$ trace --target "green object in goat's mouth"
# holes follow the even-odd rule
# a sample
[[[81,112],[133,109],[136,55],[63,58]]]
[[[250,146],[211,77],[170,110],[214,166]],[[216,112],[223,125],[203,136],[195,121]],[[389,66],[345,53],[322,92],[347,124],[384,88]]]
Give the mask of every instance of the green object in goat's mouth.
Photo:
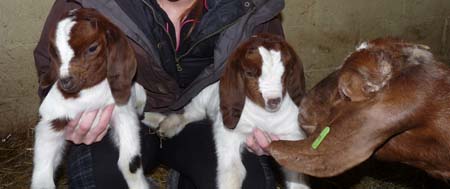
[[[322,142],[326,137],[330,131],[330,126],[329,128],[328,126],[324,128],[319,135],[314,141],[312,144],[312,148],[315,150],[317,149]]]

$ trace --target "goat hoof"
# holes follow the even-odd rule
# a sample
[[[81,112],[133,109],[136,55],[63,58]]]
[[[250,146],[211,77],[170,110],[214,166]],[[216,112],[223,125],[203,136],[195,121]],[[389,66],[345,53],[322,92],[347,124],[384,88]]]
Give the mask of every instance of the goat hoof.
[[[159,128],[157,132],[159,136],[167,138],[171,138],[176,135],[184,128],[182,124],[181,126],[182,121],[181,120],[182,118],[178,115],[170,115],[164,120],[160,123]]]
[[[148,126],[149,128],[153,130],[157,130],[160,124],[166,117],[166,116],[160,113],[152,112],[145,112],[144,114],[144,118],[141,122]]]

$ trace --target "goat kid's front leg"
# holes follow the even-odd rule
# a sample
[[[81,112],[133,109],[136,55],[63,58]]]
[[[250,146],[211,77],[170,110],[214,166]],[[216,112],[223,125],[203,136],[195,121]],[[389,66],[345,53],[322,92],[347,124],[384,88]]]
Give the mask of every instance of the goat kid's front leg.
[[[167,116],[163,114],[154,112],[146,112],[144,115],[144,120],[141,122],[148,126],[153,130],[156,130],[156,132],[160,137],[165,138],[171,138],[180,132],[185,126],[186,125],[191,122],[185,118],[183,114],[171,114]]]
[[[158,129],[161,122],[167,118],[167,116],[163,114],[155,112],[145,112],[144,114],[144,118],[141,122],[145,124],[147,126],[154,130],[156,130]]]
[[[182,131],[185,127],[188,124],[195,121],[202,120],[200,119],[189,119],[189,112],[187,112],[183,114],[171,114],[159,124],[159,128],[158,128],[157,132],[160,137],[171,138],[173,137]]]
[[[198,96],[193,99],[184,109],[184,113],[180,114],[171,114],[166,117],[163,117],[164,115],[156,113],[152,113],[145,116],[151,121],[155,123],[156,122],[160,122],[157,130],[158,135],[162,137],[171,138],[176,135],[184,129],[187,124],[205,119],[207,116],[206,112],[208,105],[204,98],[205,94],[204,92]]]
[[[243,181],[246,175],[246,170],[242,162],[241,156],[241,152],[240,147],[243,142],[243,137],[236,134],[220,125],[219,128],[216,128],[215,135],[214,134],[215,140],[218,165],[216,182],[219,189],[241,189]]]
[[[122,173],[127,183],[129,188],[134,189],[146,189],[150,187],[143,173],[142,163],[140,151],[140,141],[139,130],[140,128],[138,119],[136,113],[131,107],[127,106],[116,106],[112,117],[113,131],[113,135],[115,143],[119,149],[119,155],[118,166]]]
[[[35,132],[34,156],[33,159],[33,169],[31,187],[33,189],[50,189],[55,188],[54,177],[54,173],[56,169],[60,163],[63,155],[64,148],[66,143],[65,142],[63,130],[58,131],[56,126],[52,125],[59,121],[57,120],[52,122],[52,121],[41,120],[36,127]]]
[[[285,181],[285,185],[287,189],[310,189],[309,184],[308,186],[307,176],[301,173],[296,172],[288,169],[284,167],[282,167],[282,171],[284,175]],[[301,140],[305,138],[305,134],[301,131],[296,131],[291,133],[289,136],[284,136],[280,138],[283,140],[288,140],[292,141]],[[301,127],[296,127],[299,128]]]
[[[217,82],[203,89],[184,109],[184,113],[180,114],[172,114],[167,117],[163,114],[150,112],[145,114],[145,119],[143,122],[153,128],[157,128],[158,134],[162,137],[166,137],[170,138],[176,135],[188,124],[192,122],[197,121],[204,119],[208,116],[213,116],[217,115],[219,104],[219,94],[218,96],[219,86]],[[215,117],[210,117],[211,119],[215,120]]]
[[[307,179],[306,175],[293,171],[289,170],[286,168],[282,167],[282,170],[284,174],[285,180],[285,184],[287,189],[310,189],[310,187],[308,185]]]

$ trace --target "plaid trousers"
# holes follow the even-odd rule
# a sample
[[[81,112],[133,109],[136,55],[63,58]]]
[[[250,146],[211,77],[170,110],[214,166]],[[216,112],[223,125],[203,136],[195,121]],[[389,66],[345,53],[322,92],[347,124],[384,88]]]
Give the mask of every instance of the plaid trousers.
[[[93,162],[90,147],[86,145],[73,145],[70,150],[71,155],[69,155],[68,164],[69,189],[90,189],[95,188],[95,180],[93,166],[92,168]]]
[[[168,183],[169,188],[208,188],[215,180],[213,175],[209,175],[205,177],[205,173],[215,174],[215,164],[210,162],[216,162],[214,149],[210,149],[213,138],[211,128],[209,124],[204,124],[196,123],[196,125],[190,127],[186,127],[182,133],[170,140],[165,141],[163,149],[160,149],[159,138],[153,134],[148,134],[148,130],[142,130],[141,135],[141,140],[143,152],[143,166],[149,170],[153,170],[160,162],[185,174],[173,177],[174,174],[169,174]],[[70,189],[113,188],[126,188],[125,179],[121,182],[117,179],[123,179],[121,174],[116,165],[118,155],[117,151],[109,137],[105,137],[101,142],[91,145],[71,145],[67,155],[67,168]],[[259,188],[272,189],[276,188],[275,178],[270,157],[263,156],[259,157],[246,151],[243,154],[243,161],[248,163],[249,167],[247,178],[249,184],[245,188],[255,188],[256,184]],[[176,154],[183,153],[180,145],[187,149],[184,151],[197,151],[200,156],[192,156],[180,157]],[[184,167],[186,163],[193,165],[203,165],[199,167],[193,166]],[[156,184],[149,179],[150,186]],[[201,136],[203,137],[192,138],[192,136]],[[103,150],[108,147],[110,150]]]

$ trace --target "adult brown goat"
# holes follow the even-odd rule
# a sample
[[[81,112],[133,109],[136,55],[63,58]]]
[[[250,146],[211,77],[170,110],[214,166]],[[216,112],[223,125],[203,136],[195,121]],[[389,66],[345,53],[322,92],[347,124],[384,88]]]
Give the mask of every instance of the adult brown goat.
[[[342,66],[314,87],[305,97],[301,103],[299,120],[303,128],[310,135],[307,139],[300,141],[283,141],[273,142],[270,147],[271,154],[282,165],[288,168],[317,177],[328,177],[337,175],[359,164],[367,159],[372,155],[381,160],[400,162],[422,169],[436,178],[445,179],[450,179],[450,68],[436,60],[426,46],[406,42],[399,39],[385,38],[371,41],[363,44],[347,58]],[[312,144],[326,126],[330,128],[329,133],[316,149],[312,149]]]

